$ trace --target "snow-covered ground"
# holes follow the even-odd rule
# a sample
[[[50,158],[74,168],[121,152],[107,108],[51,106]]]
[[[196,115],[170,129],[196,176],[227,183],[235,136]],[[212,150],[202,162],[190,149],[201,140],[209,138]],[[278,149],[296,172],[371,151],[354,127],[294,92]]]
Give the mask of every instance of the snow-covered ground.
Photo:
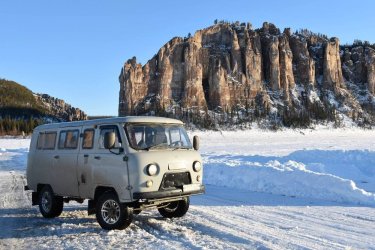
[[[202,148],[205,166],[205,177],[206,183],[223,186],[239,188],[253,191],[287,195],[292,196],[317,198],[324,200],[364,204],[375,206],[375,131],[371,130],[349,129],[327,130],[305,130],[301,131],[287,130],[282,132],[262,131],[257,130],[251,131],[221,132],[201,132],[195,133],[202,137]]]
[[[230,132],[192,132],[201,136],[201,150],[204,160],[204,181],[208,190],[205,195],[193,197],[189,213],[182,219],[163,219],[155,210],[145,211],[135,217],[134,223],[124,231],[103,231],[97,223],[94,216],[88,216],[84,205],[74,203],[66,205],[61,217],[49,220],[42,218],[36,207],[30,207],[30,197],[23,190],[25,169],[29,140],[19,139],[0,139],[0,249],[17,248],[37,249],[50,248],[71,248],[86,249],[99,248],[156,249],[341,249],[349,248],[358,249],[372,249],[375,245],[375,131],[350,130],[310,130],[273,132],[255,130]]]

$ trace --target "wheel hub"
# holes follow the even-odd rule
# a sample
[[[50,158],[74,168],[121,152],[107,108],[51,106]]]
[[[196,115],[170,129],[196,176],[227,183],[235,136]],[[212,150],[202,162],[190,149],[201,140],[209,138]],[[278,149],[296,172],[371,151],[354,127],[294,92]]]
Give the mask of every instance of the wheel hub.
[[[103,203],[101,211],[103,219],[106,223],[110,224],[114,224],[119,220],[120,216],[120,207],[118,203],[114,200],[108,200]]]
[[[42,206],[44,211],[49,212],[51,208],[51,196],[48,192],[44,192],[42,196]]]

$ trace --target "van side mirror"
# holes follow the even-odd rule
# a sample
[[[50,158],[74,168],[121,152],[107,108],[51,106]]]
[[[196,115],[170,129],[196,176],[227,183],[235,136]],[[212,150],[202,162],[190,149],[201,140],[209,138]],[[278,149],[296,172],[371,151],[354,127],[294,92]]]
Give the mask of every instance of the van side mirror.
[[[193,147],[197,152],[199,149],[200,144],[199,146],[200,142],[200,141],[198,136],[194,136],[193,139]]]
[[[104,136],[104,147],[107,149],[111,149],[115,147],[115,133],[113,132],[106,132]]]

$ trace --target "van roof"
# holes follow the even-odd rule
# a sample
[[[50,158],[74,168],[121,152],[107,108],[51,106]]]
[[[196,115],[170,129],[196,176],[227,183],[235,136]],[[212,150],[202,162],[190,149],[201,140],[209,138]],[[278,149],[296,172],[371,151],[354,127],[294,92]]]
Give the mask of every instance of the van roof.
[[[68,122],[54,123],[41,125],[35,128],[35,130],[44,129],[48,129],[79,126],[96,125],[112,123],[155,123],[178,124],[183,124],[183,122],[179,120],[175,119],[161,117],[147,116],[127,116],[125,117],[118,117],[98,119]]]

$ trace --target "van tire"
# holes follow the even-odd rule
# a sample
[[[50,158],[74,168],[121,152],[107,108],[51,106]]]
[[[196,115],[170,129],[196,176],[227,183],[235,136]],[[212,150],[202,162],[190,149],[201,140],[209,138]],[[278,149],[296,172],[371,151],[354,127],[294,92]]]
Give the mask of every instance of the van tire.
[[[187,197],[182,200],[176,201],[170,203],[166,206],[161,208],[158,208],[159,213],[164,217],[167,218],[171,218],[180,217],[184,216],[187,212],[189,208],[190,201],[189,197]]]
[[[39,209],[44,218],[52,218],[57,217],[62,214],[63,208],[63,198],[59,196],[55,196],[52,189],[49,185],[45,185],[41,190],[38,197]]]
[[[124,229],[128,227],[131,223],[133,218],[133,210],[124,204],[121,204],[118,199],[117,195],[112,192],[104,192],[98,199],[96,203],[96,218],[99,224],[103,229],[107,230],[120,229]]]

